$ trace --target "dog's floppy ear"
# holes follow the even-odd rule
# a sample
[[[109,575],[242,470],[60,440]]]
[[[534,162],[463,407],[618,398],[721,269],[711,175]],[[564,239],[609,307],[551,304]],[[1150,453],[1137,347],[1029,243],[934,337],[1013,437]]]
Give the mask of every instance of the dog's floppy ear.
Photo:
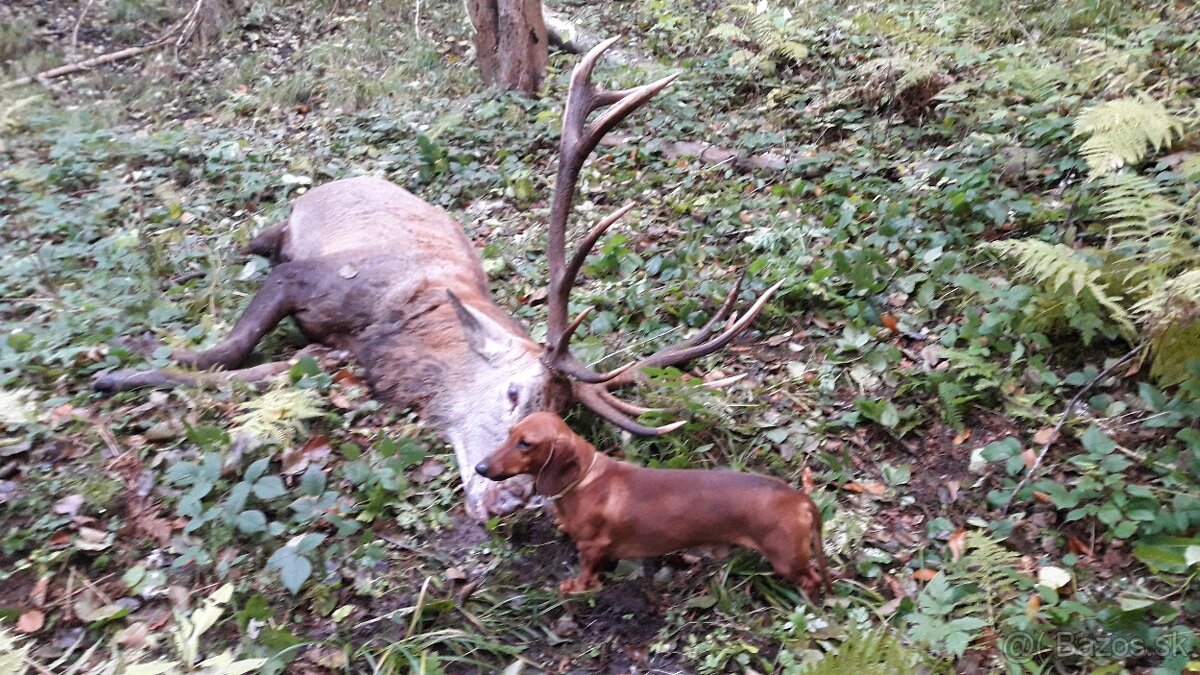
[[[565,490],[576,480],[583,469],[579,456],[578,445],[573,434],[560,433],[555,436],[547,456],[547,462],[538,474],[535,488],[538,493],[547,496],[555,496]]]

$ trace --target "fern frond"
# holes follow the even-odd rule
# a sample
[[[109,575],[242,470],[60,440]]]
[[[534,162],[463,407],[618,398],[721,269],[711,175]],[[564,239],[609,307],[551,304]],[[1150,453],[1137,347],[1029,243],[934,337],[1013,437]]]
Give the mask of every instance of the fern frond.
[[[23,673],[28,671],[28,656],[32,646],[31,642],[21,642],[4,628],[0,627],[0,673]]]
[[[1016,568],[1020,555],[1005,548],[999,542],[980,532],[974,531],[967,535],[964,555],[944,570],[952,587],[969,588],[968,593],[960,601],[957,608],[958,615],[992,620],[996,620],[1003,605],[1015,598],[1019,591],[1017,583],[1021,575]]]
[[[854,631],[841,643],[836,652],[827,654],[818,662],[806,665],[795,671],[796,675],[844,675],[850,673],[857,675],[892,675],[896,673],[908,673],[921,672],[923,667],[929,672],[948,672],[945,663],[935,662],[923,653],[906,646],[895,636],[882,630]]]
[[[1145,95],[1109,101],[1086,109],[1076,118],[1075,136],[1091,136],[1081,146],[1081,153],[1088,165],[1093,178],[1115,171],[1123,166],[1140,162],[1150,150],[1158,150],[1169,146],[1173,139],[1182,133],[1183,121],[1168,112],[1161,103]]]
[[[234,418],[237,431],[268,442],[283,445],[290,444],[295,435],[305,431],[304,420],[322,415],[321,401],[315,390],[294,388],[289,385],[277,385],[261,396],[248,400],[239,406],[240,414]]]
[[[1033,239],[1016,239],[985,243],[983,247],[1016,261],[1018,274],[1041,284],[1053,293],[1061,294],[1067,291],[1077,296],[1087,293],[1102,307],[1109,312],[1110,317],[1128,332],[1134,332],[1134,327],[1129,315],[1117,298],[1110,295],[1105,286],[1101,269],[1081,253],[1061,244],[1051,244]]]
[[[1165,196],[1157,182],[1146,176],[1125,172],[1106,175],[1102,180],[1100,202],[1097,209],[1110,224],[1110,238],[1118,243],[1132,243],[1145,250],[1155,239],[1173,238],[1178,235],[1176,218],[1180,213],[1180,207]]]
[[[1117,93],[1126,91],[1141,84],[1148,72],[1145,67],[1145,59],[1149,50],[1117,47],[1101,39],[1083,38],[1066,40],[1069,53],[1079,55],[1072,68],[1078,80],[1089,88],[1103,84],[1103,91]]]
[[[1183,273],[1171,279],[1157,288],[1150,294],[1132,307],[1132,312],[1141,318],[1142,322],[1152,330],[1163,322],[1184,323],[1196,318],[1200,310],[1200,267]]]
[[[737,26],[731,23],[722,23],[713,28],[708,34],[708,37],[728,41],[735,41],[742,42],[749,41],[750,37],[747,33]]]
[[[1178,172],[1185,177],[1192,180],[1200,180],[1200,152],[1188,154],[1178,167]]]
[[[7,425],[16,426],[32,422],[36,414],[35,393],[30,389],[22,388],[13,390],[0,389],[0,425]]]

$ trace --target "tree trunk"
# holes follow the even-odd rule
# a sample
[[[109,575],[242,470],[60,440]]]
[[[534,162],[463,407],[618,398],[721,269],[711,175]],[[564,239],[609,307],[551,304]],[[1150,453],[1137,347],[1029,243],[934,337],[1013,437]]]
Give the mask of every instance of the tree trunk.
[[[475,32],[475,44],[478,64],[483,80],[487,84],[532,95],[538,90],[543,79],[548,60],[546,27],[543,19],[540,0],[469,0],[468,5]]]

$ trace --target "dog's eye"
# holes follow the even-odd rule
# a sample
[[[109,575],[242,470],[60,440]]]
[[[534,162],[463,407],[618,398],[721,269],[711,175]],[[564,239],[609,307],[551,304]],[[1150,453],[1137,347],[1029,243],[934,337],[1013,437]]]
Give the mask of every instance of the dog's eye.
[[[519,400],[519,391],[516,385],[512,385],[508,388],[507,395],[509,400],[513,406],[516,406]]]
[[[521,450],[527,450],[531,447],[526,441],[522,439],[517,441],[516,447]]]

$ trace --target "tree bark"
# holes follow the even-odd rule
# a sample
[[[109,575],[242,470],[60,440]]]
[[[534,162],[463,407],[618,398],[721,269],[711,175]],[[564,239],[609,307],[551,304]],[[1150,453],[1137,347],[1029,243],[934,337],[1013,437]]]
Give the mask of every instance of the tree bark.
[[[485,84],[532,95],[538,90],[544,77],[548,60],[546,27],[543,19],[540,0],[469,0],[468,7],[475,33],[476,59]]]

